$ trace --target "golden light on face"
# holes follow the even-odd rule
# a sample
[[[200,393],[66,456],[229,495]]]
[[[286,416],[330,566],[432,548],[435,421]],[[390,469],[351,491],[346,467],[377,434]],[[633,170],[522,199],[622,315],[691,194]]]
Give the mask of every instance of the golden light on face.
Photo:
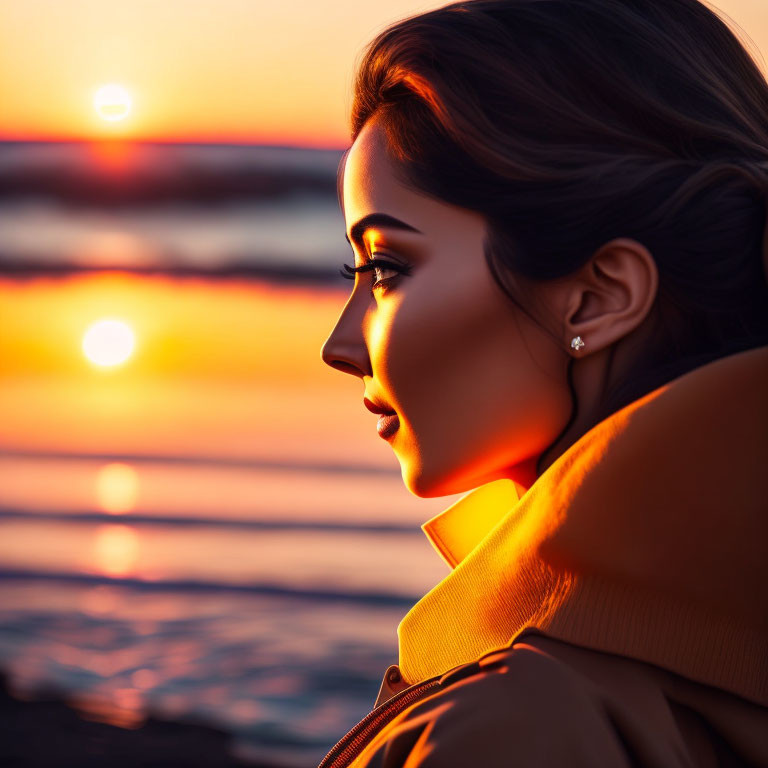
[[[86,358],[94,364],[101,367],[112,367],[123,363],[132,355],[135,345],[135,336],[130,326],[122,320],[107,318],[103,318],[89,326],[83,337],[82,348]]]
[[[122,120],[127,117],[131,109],[132,101],[131,97],[127,89],[118,84],[109,84],[99,87],[96,91],[93,98],[93,106],[98,115],[105,121],[114,122]]]
[[[572,410],[561,350],[553,343],[548,333],[515,306],[496,281],[483,255],[488,223],[481,214],[422,193],[402,181],[392,160],[383,122],[367,121],[346,157],[343,180],[343,210],[351,241],[356,240],[361,254],[378,254],[377,259],[408,268],[383,290],[374,290],[370,275],[358,281],[323,349],[324,361],[363,380],[366,396],[397,412],[397,430],[386,437],[401,464],[403,480],[410,493],[423,498],[462,493],[499,478],[511,478],[527,489],[535,479],[536,459],[562,429]],[[367,238],[351,237],[361,222],[374,221]]]

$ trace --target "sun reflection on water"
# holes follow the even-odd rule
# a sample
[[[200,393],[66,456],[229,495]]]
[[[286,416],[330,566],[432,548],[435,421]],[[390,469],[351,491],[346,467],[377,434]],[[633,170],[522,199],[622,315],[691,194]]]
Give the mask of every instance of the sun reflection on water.
[[[121,577],[131,574],[134,570],[138,560],[140,547],[139,535],[133,528],[122,525],[104,525],[99,527],[95,537],[94,552],[95,566],[99,572],[112,577]]]
[[[100,509],[111,514],[121,514],[133,510],[137,502],[139,486],[138,474],[134,468],[128,464],[117,462],[112,462],[100,468],[96,476],[95,488],[97,503]]]

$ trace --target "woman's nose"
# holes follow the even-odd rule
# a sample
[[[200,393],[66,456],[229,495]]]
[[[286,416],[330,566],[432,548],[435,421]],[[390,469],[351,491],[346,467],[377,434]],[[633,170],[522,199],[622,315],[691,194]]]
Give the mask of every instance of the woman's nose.
[[[332,368],[360,377],[371,376],[369,356],[359,328],[355,329],[339,322],[323,345],[321,352],[322,360]]]

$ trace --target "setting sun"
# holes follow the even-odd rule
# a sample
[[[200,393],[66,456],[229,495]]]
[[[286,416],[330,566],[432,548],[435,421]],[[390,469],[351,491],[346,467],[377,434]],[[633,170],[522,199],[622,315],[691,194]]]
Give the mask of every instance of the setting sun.
[[[123,86],[116,84],[109,84],[99,87],[94,95],[93,102],[94,108],[99,116],[106,121],[118,121],[124,119],[130,112],[132,100],[130,94]]]
[[[92,363],[104,367],[111,367],[125,362],[132,355],[135,344],[135,337],[133,331],[129,325],[121,320],[104,318],[89,326],[83,337],[82,348],[85,355]]]

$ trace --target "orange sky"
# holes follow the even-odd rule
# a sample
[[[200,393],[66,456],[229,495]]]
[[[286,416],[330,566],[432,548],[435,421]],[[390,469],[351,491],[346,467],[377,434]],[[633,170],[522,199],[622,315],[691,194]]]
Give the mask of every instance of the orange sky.
[[[300,0],[292,2],[259,0],[10,0],[0,3],[0,138],[35,139],[120,137],[161,140],[246,142],[334,147],[348,146],[346,123],[355,59],[374,33],[393,20],[445,3],[426,0]],[[719,0],[715,5],[743,28],[762,52],[768,50],[768,3],[764,0]],[[120,123],[107,123],[95,116],[91,95],[100,84],[118,82],[130,90],[135,101],[130,116]]]

